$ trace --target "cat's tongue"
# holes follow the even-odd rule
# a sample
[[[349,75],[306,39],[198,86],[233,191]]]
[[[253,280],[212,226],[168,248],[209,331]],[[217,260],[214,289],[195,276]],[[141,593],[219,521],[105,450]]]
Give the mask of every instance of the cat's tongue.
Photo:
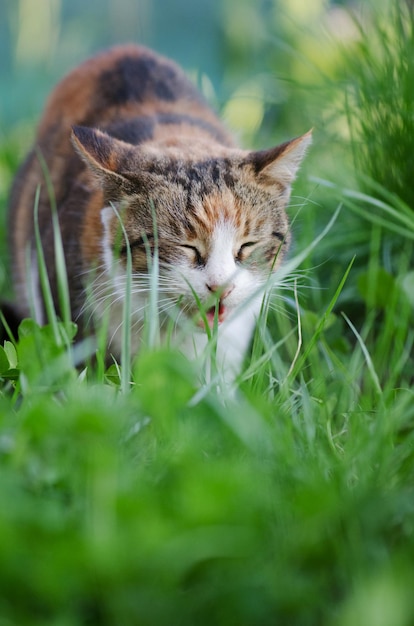
[[[220,325],[224,320],[226,316],[227,310],[225,306],[220,302],[218,306],[217,315],[217,321]],[[206,317],[210,328],[213,328],[215,316],[216,309],[215,305],[206,311]]]

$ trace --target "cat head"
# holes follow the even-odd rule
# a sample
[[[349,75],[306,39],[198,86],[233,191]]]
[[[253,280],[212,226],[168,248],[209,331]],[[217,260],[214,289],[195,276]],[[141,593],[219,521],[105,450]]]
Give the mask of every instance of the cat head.
[[[102,216],[104,226],[103,255],[107,268],[116,263],[118,275],[125,274],[127,251],[131,249],[133,276],[137,289],[148,279],[148,265],[152,250],[157,249],[160,267],[160,288],[190,316],[196,315],[200,303],[206,308],[207,320],[212,325],[215,311],[220,324],[243,302],[250,298],[280,265],[288,248],[290,237],[286,206],[289,201],[291,186],[311,139],[311,132],[269,150],[251,152],[207,142],[156,144],[132,145],[114,138],[99,130],[75,126],[72,140],[78,152],[95,174],[103,189],[105,201]]]

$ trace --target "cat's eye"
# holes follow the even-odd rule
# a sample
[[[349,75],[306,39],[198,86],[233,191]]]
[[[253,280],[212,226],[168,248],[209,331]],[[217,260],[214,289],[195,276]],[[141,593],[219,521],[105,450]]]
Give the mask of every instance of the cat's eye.
[[[272,236],[278,239],[281,243],[285,243],[286,237],[287,236],[282,233],[277,231],[273,231],[272,234]]]
[[[203,257],[197,247],[190,245],[186,244],[182,244],[181,247],[191,251],[194,255],[194,259],[197,265],[203,265],[204,263]]]
[[[120,255],[126,255],[128,248],[131,252],[137,248],[141,248],[146,251],[151,250],[154,246],[154,236],[151,234],[144,234],[143,236],[138,238],[134,240],[128,241],[128,243],[121,246],[119,250]]]
[[[241,261],[245,258],[246,253],[248,249],[256,245],[258,243],[255,241],[250,241],[243,244],[242,245],[239,249],[236,256],[236,260]]]

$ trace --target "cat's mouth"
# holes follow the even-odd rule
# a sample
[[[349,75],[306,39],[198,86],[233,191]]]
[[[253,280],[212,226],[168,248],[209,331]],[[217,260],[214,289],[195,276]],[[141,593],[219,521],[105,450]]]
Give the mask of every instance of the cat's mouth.
[[[198,324],[201,328],[205,329],[205,321],[207,321],[209,327],[211,330],[214,326],[216,315],[217,317],[217,322],[219,325],[224,321],[227,316],[228,308],[220,301],[217,306],[213,306],[205,312],[205,320],[204,316],[199,320]]]

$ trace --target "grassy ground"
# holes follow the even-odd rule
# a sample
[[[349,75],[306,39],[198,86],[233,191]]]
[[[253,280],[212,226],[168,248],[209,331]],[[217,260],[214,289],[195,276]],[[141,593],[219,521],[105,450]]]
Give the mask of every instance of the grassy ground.
[[[388,105],[384,96],[384,63],[373,69],[368,41],[340,57],[337,75],[346,94],[344,110],[336,109],[337,119],[346,114],[353,142],[340,149],[333,138],[328,156],[323,114],[316,125],[316,145],[291,203],[302,205],[293,225],[296,242],[292,257],[303,254],[298,285],[272,300],[259,326],[234,397],[196,381],[193,365],[165,345],[140,353],[129,374],[92,366],[81,371],[73,366],[70,324],[57,322],[41,329],[28,320],[20,329],[18,345],[6,342],[0,352],[0,626],[181,625],[410,626],[414,621],[414,357],[413,205],[395,181],[406,180],[412,170],[407,154],[414,153],[414,137],[400,133],[400,111],[408,107],[406,86],[411,69],[412,17],[408,4],[403,25],[398,17],[373,15],[374,33],[385,23],[390,41],[398,41],[398,81]],[[21,140],[5,133],[0,149],[0,170],[7,181],[15,170]],[[394,127],[403,146],[387,158],[382,152]],[[388,107],[383,128],[368,103],[367,71],[372,108],[380,101]],[[367,147],[383,155],[381,175],[368,167],[374,157]],[[341,211],[314,249],[309,249],[329,222],[338,205]],[[330,83],[330,118],[338,101]],[[370,115],[376,120],[374,141]],[[386,177],[392,155],[392,177]],[[382,43],[367,37],[375,48]],[[309,95],[309,110],[316,105]]]

